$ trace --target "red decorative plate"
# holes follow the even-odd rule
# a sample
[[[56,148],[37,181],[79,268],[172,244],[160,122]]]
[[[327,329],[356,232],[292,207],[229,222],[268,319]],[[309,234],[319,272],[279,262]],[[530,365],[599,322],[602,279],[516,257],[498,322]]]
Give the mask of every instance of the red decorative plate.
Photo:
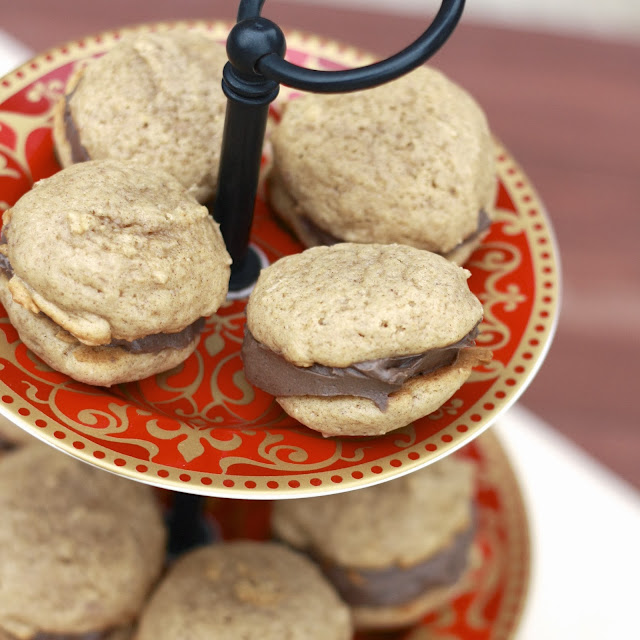
[[[472,460],[477,466],[476,502],[478,507],[478,528],[474,543],[473,568],[458,597],[436,612],[429,615],[418,625],[402,632],[382,634],[359,634],[356,640],[506,640],[514,636],[526,599],[529,578],[530,548],[527,519],[517,482],[498,440],[490,431],[454,454]],[[269,538],[269,523],[270,501],[210,499],[209,512],[218,520],[224,538]]]
[[[106,390],[81,384],[47,367],[24,347],[0,306],[0,412],[41,439],[85,461],[133,479],[174,490],[218,496],[260,498],[307,496],[358,488],[408,473],[450,453],[481,433],[518,398],[541,364],[555,328],[559,294],[558,263],[551,228],[534,189],[507,151],[498,146],[498,175],[497,218],[488,237],[466,265],[471,270],[470,287],[483,303],[486,312],[478,343],[494,350],[494,362],[478,371],[439,411],[404,428],[377,438],[324,438],[287,417],[269,395],[245,383],[239,351],[243,333],[245,299],[230,301],[209,321],[196,353],[177,369],[152,378]],[[0,209],[9,207],[36,181],[58,171],[51,138],[51,111],[75,66],[105,52],[131,29],[86,38],[40,55],[0,81]],[[366,54],[306,35],[288,33],[288,59],[305,66],[326,69],[360,66],[373,60]],[[264,203],[259,201],[251,239],[271,261],[302,248],[275,220]],[[229,25],[217,22],[142,25],[135,30],[166,30],[184,26],[205,31],[224,42]],[[279,101],[291,99],[291,92],[283,89]]]

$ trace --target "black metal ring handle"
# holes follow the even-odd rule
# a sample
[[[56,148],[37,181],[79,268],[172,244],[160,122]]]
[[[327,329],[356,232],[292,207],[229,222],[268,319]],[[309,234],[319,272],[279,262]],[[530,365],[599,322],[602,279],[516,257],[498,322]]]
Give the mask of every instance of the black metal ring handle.
[[[291,63],[275,52],[264,54],[252,63],[256,73],[268,79],[293,88],[318,93],[338,93],[354,91],[373,87],[387,82],[421,65],[442,46],[456,26],[463,12],[465,0],[443,0],[440,8],[430,26],[417,40],[400,52],[382,61],[363,67],[341,71],[323,71],[308,69]],[[243,0],[238,11],[238,21],[259,17],[265,0]]]
[[[246,19],[259,17],[261,13],[262,7],[264,4],[265,0],[241,0],[240,3],[237,15],[237,22],[240,22]]]
[[[464,0],[442,0],[440,8],[430,26],[414,43],[387,59],[364,67],[342,71],[320,71],[297,66],[285,60],[286,44],[284,34],[276,24],[260,15],[265,0],[241,0],[237,16],[237,23],[232,29],[227,40],[228,62],[224,69],[222,87],[228,99],[214,212],[232,260],[230,287],[232,291],[243,290],[257,279],[260,263],[249,246],[250,233],[260,168],[260,163],[269,105],[277,96],[280,84],[316,93],[339,93],[371,88],[403,75],[422,64],[442,46],[458,23],[464,7]]]

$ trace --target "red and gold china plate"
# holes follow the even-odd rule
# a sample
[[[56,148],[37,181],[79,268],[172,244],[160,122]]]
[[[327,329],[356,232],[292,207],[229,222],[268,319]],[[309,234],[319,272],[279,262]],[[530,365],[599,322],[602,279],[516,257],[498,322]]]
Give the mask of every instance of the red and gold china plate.
[[[486,308],[478,343],[494,351],[492,364],[475,370],[470,380],[438,411],[404,428],[377,438],[324,438],[285,415],[271,396],[250,386],[244,378],[239,351],[243,333],[245,300],[229,300],[208,323],[196,352],[178,369],[139,382],[106,389],[84,385],[50,369],[24,347],[0,306],[0,412],[40,439],[80,459],[129,478],[170,489],[213,496],[263,499],[318,495],[359,488],[405,474],[441,458],[479,435],[518,398],[538,369],[548,349],[555,328],[559,295],[558,259],[550,224],[532,185],[506,149],[497,144],[498,177],[497,216],[488,237],[465,265],[472,273],[469,284]],[[230,25],[218,22],[156,23],[100,34],[45,52],[0,80],[0,211],[10,207],[35,181],[59,171],[51,136],[51,111],[74,68],[103,53],[130,31],[167,30],[182,26],[205,31],[224,42]],[[308,35],[288,33],[288,58],[295,63],[327,70],[357,66],[373,61],[369,55]],[[264,202],[258,201],[251,241],[272,261],[302,248],[274,219]],[[271,112],[276,119],[282,102],[295,97],[285,88]]]
[[[472,555],[472,568],[457,597],[439,610],[426,616],[418,625],[400,632],[381,634],[358,634],[355,640],[503,640],[513,638],[526,600],[530,566],[530,546],[528,523],[517,481],[497,438],[489,431],[454,454],[473,461],[477,469],[476,501],[478,524]],[[269,537],[270,501],[213,499],[208,502],[208,511],[216,518],[224,539],[240,538],[264,539]]]

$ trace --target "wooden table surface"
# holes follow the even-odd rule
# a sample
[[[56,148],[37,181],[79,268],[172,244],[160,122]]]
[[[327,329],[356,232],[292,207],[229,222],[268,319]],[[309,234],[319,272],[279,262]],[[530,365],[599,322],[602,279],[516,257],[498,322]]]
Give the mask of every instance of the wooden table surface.
[[[640,232],[640,75],[640,46],[465,24],[465,19],[433,63],[476,96],[488,114],[493,130],[524,168],[547,206],[558,240],[563,267],[563,304],[556,338],[546,362],[522,398],[522,403],[635,485],[640,488],[640,392],[640,337],[635,333],[640,319],[640,262],[636,245]],[[36,51],[101,30],[142,22],[183,18],[234,19],[237,0],[156,0],[139,4],[128,0],[20,0],[2,8],[2,28]],[[395,52],[414,39],[426,27],[426,20],[272,1],[266,3],[264,14],[284,28],[295,28],[334,38],[384,56]]]

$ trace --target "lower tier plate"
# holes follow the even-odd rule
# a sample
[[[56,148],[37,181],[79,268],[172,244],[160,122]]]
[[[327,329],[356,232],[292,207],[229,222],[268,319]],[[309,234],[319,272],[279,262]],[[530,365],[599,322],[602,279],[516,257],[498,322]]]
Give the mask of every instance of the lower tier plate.
[[[478,525],[472,556],[473,567],[459,596],[437,611],[426,616],[418,625],[406,630],[383,634],[358,634],[355,640],[507,640],[514,637],[526,600],[530,570],[530,543],[528,522],[519,487],[508,459],[496,436],[489,431],[453,454],[474,462],[477,469],[477,486],[475,496],[478,518]],[[212,498],[207,501],[207,512],[215,519],[225,539],[243,538],[264,539],[269,538],[269,525],[270,501],[234,500]]]

